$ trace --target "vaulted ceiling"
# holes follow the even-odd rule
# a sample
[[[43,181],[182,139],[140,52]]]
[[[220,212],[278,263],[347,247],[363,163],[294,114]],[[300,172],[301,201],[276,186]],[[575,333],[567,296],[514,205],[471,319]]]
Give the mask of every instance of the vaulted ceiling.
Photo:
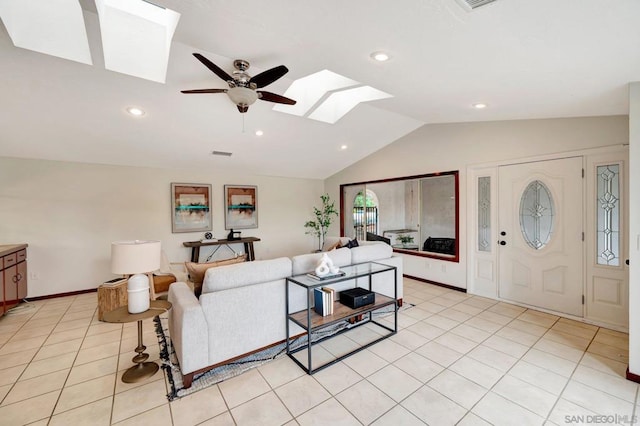
[[[499,0],[469,12],[456,0],[353,1],[164,0],[153,2],[181,13],[172,45],[165,85],[105,69],[95,4],[90,0],[81,0],[94,65],[87,65],[15,47],[5,29],[0,25],[0,156],[156,167],[241,168],[257,174],[323,179],[425,124],[438,123],[628,114],[627,82],[640,80],[640,2],[636,0]],[[265,89],[282,95],[295,80],[326,69],[393,95],[389,98],[360,104],[333,125],[272,110],[273,104],[259,101],[242,115],[224,94],[184,95],[179,90],[201,88],[223,88],[227,86],[191,55],[198,51],[230,73],[235,58],[250,61],[252,75],[284,63],[291,71]],[[369,57],[375,51],[386,51],[392,58],[382,64]],[[147,113],[138,119],[124,112],[130,106],[139,106]],[[212,150],[232,152],[232,157],[211,156]],[[479,101],[488,105],[480,111],[471,106]]]

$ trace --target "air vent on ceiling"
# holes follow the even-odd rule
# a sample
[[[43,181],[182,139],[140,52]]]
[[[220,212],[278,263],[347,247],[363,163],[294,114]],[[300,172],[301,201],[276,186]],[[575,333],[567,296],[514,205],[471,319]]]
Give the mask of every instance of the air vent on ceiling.
[[[222,156],[226,156],[228,157],[232,156],[232,154],[231,152],[215,151],[216,150],[212,151],[212,155]]]
[[[458,3],[464,8],[468,11],[475,9],[493,2],[497,0],[457,0]]]

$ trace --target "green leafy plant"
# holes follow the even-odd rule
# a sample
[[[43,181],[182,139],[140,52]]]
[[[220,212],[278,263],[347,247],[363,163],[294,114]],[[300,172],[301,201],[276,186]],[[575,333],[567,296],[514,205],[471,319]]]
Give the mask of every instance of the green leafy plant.
[[[318,239],[318,250],[322,250],[324,239],[329,228],[334,218],[338,216],[338,213],[335,208],[335,203],[330,198],[328,194],[321,195],[322,205],[321,209],[314,207],[314,213],[316,220],[307,221],[304,226],[307,228],[306,234],[315,235]]]
[[[411,243],[414,241],[414,237],[410,235],[406,234],[400,234],[395,238],[403,244],[406,244]]]

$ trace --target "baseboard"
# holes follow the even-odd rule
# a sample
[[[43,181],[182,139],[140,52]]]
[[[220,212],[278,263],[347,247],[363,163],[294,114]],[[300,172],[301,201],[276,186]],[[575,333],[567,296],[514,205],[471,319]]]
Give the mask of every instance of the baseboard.
[[[626,379],[637,383],[640,383],[640,375],[635,374],[630,372],[628,367],[627,366],[626,373]]]
[[[64,297],[77,295],[89,293],[93,292],[97,292],[97,288],[92,288],[94,289],[89,289],[70,292],[56,294],[43,296],[25,298],[24,300],[29,301],[34,301],[50,299]]]
[[[465,293],[467,293],[467,289],[454,286],[429,280],[422,278],[417,277],[406,274],[403,274],[403,277],[409,278],[415,280],[431,284],[449,289],[459,291]]]

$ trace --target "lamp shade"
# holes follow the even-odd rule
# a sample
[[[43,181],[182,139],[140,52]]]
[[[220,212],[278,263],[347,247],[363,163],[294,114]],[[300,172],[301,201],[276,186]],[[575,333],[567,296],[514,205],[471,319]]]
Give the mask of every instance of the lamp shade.
[[[122,241],[112,242],[111,249],[111,271],[115,274],[134,274],[151,272],[160,269],[161,249],[161,241],[148,241],[134,240],[132,241]]]

